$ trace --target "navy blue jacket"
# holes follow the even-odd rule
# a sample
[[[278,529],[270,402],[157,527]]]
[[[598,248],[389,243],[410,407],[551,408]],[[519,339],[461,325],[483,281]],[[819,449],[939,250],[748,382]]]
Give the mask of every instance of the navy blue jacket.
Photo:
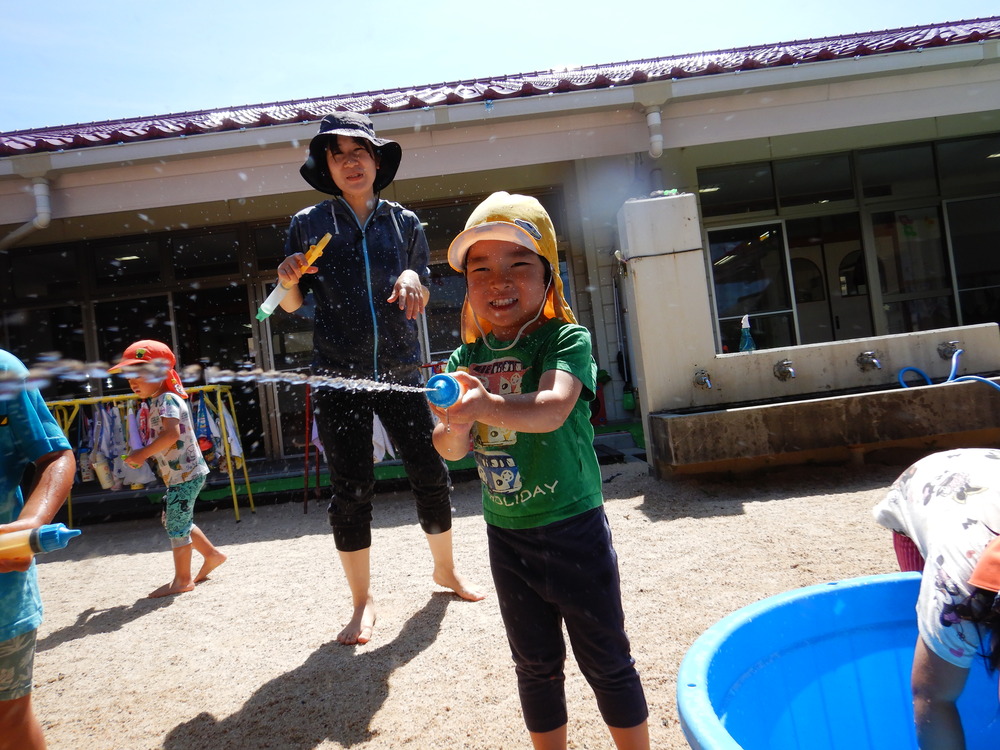
[[[415,271],[425,287],[429,280],[427,241],[417,216],[397,203],[381,200],[362,228],[348,204],[340,197],[302,210],[292,217],[285,249],[287,256],[299,251],[305,253],[328,232],[332,237],[315,265],[319,273],[303,275],[299,284],[303,295],[312,292],[315,298],[315,314],[313,371],[318,373],[412,384],[419,383],[420,352],[416,321],[407,319],[396,303],[386,302],[400,273],[408,269]]]

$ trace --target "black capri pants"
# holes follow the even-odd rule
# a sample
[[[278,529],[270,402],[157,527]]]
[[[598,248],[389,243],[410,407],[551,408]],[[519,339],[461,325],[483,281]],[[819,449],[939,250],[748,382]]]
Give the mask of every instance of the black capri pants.
[[[617,557],[603,506],[565,520],[536,528],[512,530],[487,525],[490,562],[501,613],[516,668],[519,696],[527,730],[542,734],[567,724],[564,686],[565,645],[562,630],[563,620],[579,667],[592,688],[605,724],[617,728],[632,728],[648,718],[647,704],[625,631]]]
[[[447,466],[432,444],[433,418],[423,392],[409,392],[352,390],[320,387],[313,391],[317,429],[322,441],[331,477],[332,497],[328,512],[337,550],[349,552],[369,548],[371,543],[372,502],[375,484],[373,449],[373,414],[378,414],[403,465],[416,501],[418,520],[425,533],[434,534],[450,531],[452,523],[449,474]]]

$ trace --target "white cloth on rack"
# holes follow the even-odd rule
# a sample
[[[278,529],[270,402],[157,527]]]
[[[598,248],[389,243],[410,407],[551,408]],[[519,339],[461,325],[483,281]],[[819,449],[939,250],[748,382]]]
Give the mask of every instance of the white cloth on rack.
[[[373,414],[373,456],[376,463],[385,460],[387,454],[391,458],[395,458],[394,448],[390,438],[379,418],[377,414]]]
[[[133,469],[123,462],[123,482],[132,485],[144,485],[154,483],[157,479],[148,462],[142,462],[140,466]],[[127,443],[129,451],[136,451],[144,447],[144,442],[141,433],[138,420],[134,406],[130,403],[127,409],[125,426],[127,431]]]
[[[242,467],[243,457],[243,450],[235,424],[235,421],[224,403],[222,406],[222,412],[225,423],[227,441],[229,445],[231,457],[234,465],[238,468]]]
[[[387,455],[391,458],[395,459],[395,452],[390,438],[383,425],[377,415],[373,414],[373,460],[377,463],[385,460]],[[322,454],[324,450],[322,441],[319,435],[316,421],[312,420],[310,443]]]

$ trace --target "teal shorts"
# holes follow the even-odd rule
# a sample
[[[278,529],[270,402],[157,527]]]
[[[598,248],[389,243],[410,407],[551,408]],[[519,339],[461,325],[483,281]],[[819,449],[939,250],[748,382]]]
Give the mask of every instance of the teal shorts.
[[[162,520],[173,549],[191,544],[190,532],[193,527],[193,516],[195,502],[206,481],[206,477],[202,475],[191,480],[168,487],[163,500],[163,507]]]
[[[37,630],[32,630],[0,643],[0,701],[10,701],[25,697],[32,692],[33,668]]]

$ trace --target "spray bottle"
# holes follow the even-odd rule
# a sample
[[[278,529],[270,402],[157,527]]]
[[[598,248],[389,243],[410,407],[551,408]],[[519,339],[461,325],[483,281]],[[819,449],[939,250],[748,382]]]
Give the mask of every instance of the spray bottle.
[[[451,374],[443,373],[432,376],[427,383],[428,392],[427,397],[432,404],[441,408],[447,408],[455,404],[465,392],[466,388]]]
[[[741,335],[739,345],[739,351],[754,351],[756,347],[750,331],[749,315],[744,315],[741,321]]]
[[[260,307],[256,315],[257,321],[262,321],[270,316],[287,294],[293,285],[285,286],[279,279],[275,287]],[[311,246],[305,257],[305,263],[306,267],[312,266],[323,253],[323,249],[332,236],[328,233],[316,244]]]
[[[80,534],[80,530],[67,528],[63,523],[44,525],[38,528],[28,529],[2,534],[0,534],[0,559],[5,559],[27,557],[40,553],[45,553],[66,547],[70,539]]]

